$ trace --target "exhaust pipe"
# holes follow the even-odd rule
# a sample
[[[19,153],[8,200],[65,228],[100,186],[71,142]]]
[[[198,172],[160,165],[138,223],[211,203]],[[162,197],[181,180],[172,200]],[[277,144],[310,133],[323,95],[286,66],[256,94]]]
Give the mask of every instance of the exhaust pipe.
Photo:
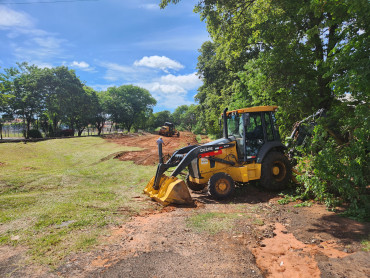
[[[228,134],[227,119],[226,113],[228,110],[228,108],[225,108],[223,112],[223,119],[224,123],[223,130],[224,138],[227,139],[228,139]]]

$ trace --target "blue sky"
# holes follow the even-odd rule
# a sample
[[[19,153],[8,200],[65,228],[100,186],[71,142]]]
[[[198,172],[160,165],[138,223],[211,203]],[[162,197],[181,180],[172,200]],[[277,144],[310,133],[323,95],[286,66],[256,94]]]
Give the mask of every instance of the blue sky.
[[[0,0],[0,67],[5,69],[23,61],[43,67],[53,67],[64,65],[76,71],[76,73],[85,84],[97,90],[104,90],[109,87],[131,84],[148,89],[158,102],[153,111],[169,110],[173,111],[178,105],[194,103],[194,96],[202,83],[195,74],[198,54],[202,43],[209,39],[205,24],[193,10],[196,0],[184,0],[176,5],[170,5],[163,10],[159,9],[159,0],[95,0],[90,1],[78,0]]]

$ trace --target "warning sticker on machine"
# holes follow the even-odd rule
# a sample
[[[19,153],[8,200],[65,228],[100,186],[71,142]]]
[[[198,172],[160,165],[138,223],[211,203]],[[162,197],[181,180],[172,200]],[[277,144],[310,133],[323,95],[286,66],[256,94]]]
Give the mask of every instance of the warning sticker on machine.
[[[208,164],[208,159],[206,158],[201,158],[201,164]]]

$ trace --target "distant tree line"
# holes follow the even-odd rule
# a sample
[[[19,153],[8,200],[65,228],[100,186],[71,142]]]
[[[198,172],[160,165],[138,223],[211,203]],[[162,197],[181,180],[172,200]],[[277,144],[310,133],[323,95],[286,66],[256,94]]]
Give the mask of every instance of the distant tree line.
[[[109,88],[105,91],[96,91],[82,83],[73,71],[64,66],[52,68],[42,68],[22,62],[15,67],[4,69],[0,76],[0,122],[9,121],[16,118],[23,121],[25,138],[29,138],[32,133],[32,128],[42,129],[49,137],[60,135],[62,125],[72,131],[71,136],[76,131],[79,137],[88,126],[96,127],[99,136],[107,120],[111,121],[117,126],[124,128],[129,131],[133,128],[148,128],[149,118],[153,116],[152,109],[157,102],[146,89],[131,85]]]

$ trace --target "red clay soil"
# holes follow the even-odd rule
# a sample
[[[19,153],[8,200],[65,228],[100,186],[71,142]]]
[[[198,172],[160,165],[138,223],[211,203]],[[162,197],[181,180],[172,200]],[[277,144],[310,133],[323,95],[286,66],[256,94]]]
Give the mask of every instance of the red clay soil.
[[[350,254],[335,249],[335,241],[320,242],[319,245],[313,244],[306,244],[296,239],[292,233],[288,233],[285,227],[279,223],[275,223],[276,229],[274,230],[275,236],[271,238],[264,239],[262,242],[262,247],[253,248],[253,253],[256,258],[256,262],[260,269],[266,273],[266,277],[296,277],[309,278],[320,277],[321,272],[315,259],[315,255],[319,253],[329,258],[342,258],[347,256]]]
[[[112,230],[111,236],[106,239],[106,245],[96,251],[72,256],[56,272],[59,277],[208,277],[309,277],[338,278],[342,277],[361,278],[370,277],[370,264],[368,252],[361,251],[361,238],[366,237],[370,229],[369,223],[345,226],[346,233],[336,230],[331,230],[333,223],[356,224],[355,220],[348,222],[328,211],[321,205],[315,205],[310,208],[297,208],[292,204],[282,206],[277,204],[278,197],[267,194],[269,198],[255,188],[250,187],[229,202],[215,202],[201,193],[191,193],[197,204],[196,208],[173,207],[146,213],[135,217],[129,222]],[[227,230],[213,235],[196,231],[187,225],[187,219],[195,214],[218,213],[236,213],[240,216],[232,230]],[[257,217],[265,225],[253,224]],[[310,209],[321,213],[310,216]],[[327,227],[322,230],[321,225]]]
[[[156,165],[158,162],[158,149],[156,141],[160,136],[154,134],[146,133],[144,134],[134,134],[113,136],[109,136],[107,139],[108,141],[113,142],[120,145],[129,146],[134,146],[139,147],[144,149],[142,151],[128,152],[123,152],[119,154],[116,158],[125,161],[134,161],[134,163],[142,165]],[[189,145],[193,145],[198,144],[197,140],[195,135],[190,132],[181,132],[180,137],[175,136],[173,137],[162,137],[164,143],[163,150],[163,154],[165,158],[169,158],[172,153],[176,150],[182,147]]]

